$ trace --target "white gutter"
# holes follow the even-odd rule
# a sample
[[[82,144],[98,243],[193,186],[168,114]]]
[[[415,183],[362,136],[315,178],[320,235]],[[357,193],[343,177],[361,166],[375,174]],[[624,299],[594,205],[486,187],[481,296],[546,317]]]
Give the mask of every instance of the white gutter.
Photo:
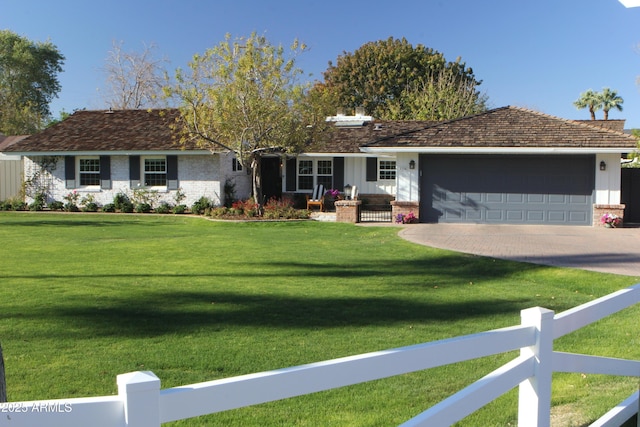
[[[619,148],[567,147],[378,147],[360,147],[362,153],[382,154],[395,153],[393,154],[408,153],[435,154],[588,154],[611,153],[627,153],[635,150],[630,147]]]

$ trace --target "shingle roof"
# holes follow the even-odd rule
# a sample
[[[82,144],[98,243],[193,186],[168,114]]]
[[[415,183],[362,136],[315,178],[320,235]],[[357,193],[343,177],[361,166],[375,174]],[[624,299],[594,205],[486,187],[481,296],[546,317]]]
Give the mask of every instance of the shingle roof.
[[[174,109],[164,110],[125,110],[77,111],[63,121],[23,140],[5,149],[6,152],[69,152],[92,151],[98,152],[121,151],[154,151],[177,150],[182,149],[176,143],[170,124],[174,122],[180,111]]]
[[[372,141],[405,133],[413,130],[422,129],[438,122],[430,121],[386,121],[374,120],[361,126],[347,127],[342,127],[331,125],[323,135],[321,140],[312,145],[308,151],[319,153],[360,153],[360,147]]]
[[[23,135],[7,136],[0,134],[0,151],[2,151],[8,147],[28,137],[30,135]]]
[[[530,147],[595,148],[636,148],[636,141],[634,137],[602,126],[598,123],[590,124],[584,121],[567,120],[522,108],[509,106],[491,110],[475,115],[435,124],[400,135],[390,136],[367,143],[366,147],[499,147]]]

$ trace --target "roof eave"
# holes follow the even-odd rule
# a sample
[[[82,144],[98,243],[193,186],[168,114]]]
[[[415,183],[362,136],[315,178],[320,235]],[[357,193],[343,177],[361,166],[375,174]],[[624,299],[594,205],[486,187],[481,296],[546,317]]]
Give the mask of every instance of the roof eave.
[[[2,153],[7,155],[24,156],[66,156],[70,155],[77,156],[95,156],[99,155],[120,156],[129,156],[170,155],[174,155],[178,154],[187,155],[209,155],[213,153],[208,150],[129,150],[107,151],[93,151],[82,150],[78,151],[8,151]]]
[[[627,147],[361,147],[361,152],[366,153],[378,153],[382,154],[393,153],[412,153],[435,154],[594,154],[617,153],[625,153],[633,151],[635,148]]]

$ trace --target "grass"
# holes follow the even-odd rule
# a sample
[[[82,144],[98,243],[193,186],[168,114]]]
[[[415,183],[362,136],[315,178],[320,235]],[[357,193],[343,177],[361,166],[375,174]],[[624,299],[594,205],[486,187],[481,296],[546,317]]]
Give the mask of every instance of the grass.
[[[435,340],[518,324],[520,309],[539,305],[559,312],[635,283],[635,278],[510,262],[461,254],[414,245],[396,237],[397,228],[309,222],[224,223],[183,216],[23,213],[0,213],[0,339],[5,355],[9,400],[16,401],[116,394],[115,375],[136,370],[150,370],[160,377],[163,388],[279,368]],[[222,425],[237,426],[316,426],[320,425],[379,426],[400,424],[514,357],[512,353],[174,423],[178,426]],[[638,388],[636,380],[562,373],[554,378],[554,416],[578,420],[593,420]],[[639,310],[634,307],[556,342],[558,350],[640,359],[639,334],[636,327]],[[517,392],[513,391],[459,423],[466,426],[515,425],[517,418]]]

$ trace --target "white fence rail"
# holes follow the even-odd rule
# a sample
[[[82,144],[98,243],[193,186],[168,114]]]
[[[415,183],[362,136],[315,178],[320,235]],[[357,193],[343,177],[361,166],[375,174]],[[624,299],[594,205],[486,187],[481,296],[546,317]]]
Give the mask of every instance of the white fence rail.
[[[640,377],[640,361],[581,355],[553,351],[553,340],[630,306],[640,302],[640,283],[554,316],[552,311],[537,307],[521,311],[521,325],[428,343],[347,357],[299,366],[160,390],[160,380],[151,372],[136,372],[120,375],[117,379],[119,394],[115,396],[60,400],[0,403],[0,427],[157,427],[164,423],[292,397],[427,369],[519,349],[519,356],[486,376],[406,422],[402,426],[447,426],[460,420],[515,387],[519,388],[518,427],[550,426],[551,381],[553,372],[575,372]],[[638,412],[639,396],[635,393],[596,422],[593,426],[618,426]]]

